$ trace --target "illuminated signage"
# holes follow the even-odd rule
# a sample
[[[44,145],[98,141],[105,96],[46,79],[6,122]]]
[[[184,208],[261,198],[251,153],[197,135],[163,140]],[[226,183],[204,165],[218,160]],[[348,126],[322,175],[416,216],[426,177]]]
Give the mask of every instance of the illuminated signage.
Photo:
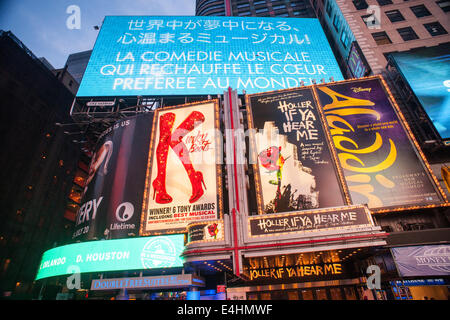
[[[224,225],[222,220],[218,220],[216,221],[211,221],[207,223],[199,223],[189,224],[188,229],[188,243],[196,242],[211,241],[218,241],[224,239]]]
[[[450,139],[450,44],[446,43],[438,46],[432,47],[414,49],[409,51],[392,53],[392,56],[399,70],[403,75],[420,102],[425,111],[431,120],[442,139]]]
[[[218,105],[216,100],[183,105],[171,108],[158,109],[155,115],[152,143],[146,181],[146,195],[142,212],[140,235],[163,234],[178,232],[185,232],[188,224],[197,221],[216,220],[222,217],[222,183],[220,161],[220,154],[222,146],[220,142],[220,131]]]
[[[249,128],[258,130],[250,139],[253,152],[256,187],[258,210],[260,214],[267,213],[276,213],[319,208],[341,206],[346,204],[341,189],[324,128],[312,88],[297,88],[257,94],[247,95],[248,118]]]
[[[302,81],[306,84],[311,84],[313,80],[328,79],[343,80],[342,75],[318,19],[309,18],[211,17],[177,16],[107,16],[104,20],[77,95],[79,97],[101,96],[219,94],[229,87],[250,93],[301,86]]]
[[[400,247],[392,248],[391,251],[398,270],[401,276],[408,277],[413,276],[450,275],[450,245],[427,245],[425,246],[418,246]]]
[[[353,204],[367,204],[370,209],[393,206],[416,205],[431,205],[441,203],[444,196],[442,192],[438,192],[439,185],[424,157],[417,148],[418,146],[397,106],[391,102],[386,88],[380,77],[360,79],[321,85],[317,85],[316,89],[332,138],[333,143],[348,186]]]
[[[157,276],[145,277],[120,278],[102,279],[97,279],[92,281],[91,286],[91,290],[97,291],[102,290],[129,289],[143,289],[166,288],[186,288],[192,286],[204,286],[205,282],[203,278],[190,274],[186,274],[182,275]]]
[[[354,78],[360,78],[366,76],[370,71],[370,69],[365,59],[357,42],[356,41],[352,42],[352,43],[347,62],[347,64]]]
[[[371,226],[372,224],[368,211],[363,207],[355,207],[350,206],[336,209],[302,211],[288,214],[270,215],[262,215],[249,218],[249,227],[251,236],[271,235],[282,233],[286,233],[308,231],[317,231],[325,229],[337,229],[352,228],[364,226]]]
[[[184,234],[151,237],[146,237],[112,240],[94,241],[72,244],[51,249],[47,251],[43,254],[37,275],[36,280],[49,277],[71,274],[75,273],[115,271],[159,268],[182,267],[183,262],[180,256],[184,248]]]
[[[249,280],[253,280],[270,279],[274,280],[285,279],[296,279],[306,277],[318,277],[330,275],[339,275],[343,273],[343,267],[341,263],[323,263],[325,264],[309,265],[301,265],[289,267],[263,268],[265,269],[249,269],[248,272]]]
[[[139,231],[140,213],[142,209],[142,205],[147,165],[148,146],[150,142],[151,126],[153,119],[153,113],[147,113],[135,117],[131,117],[117,122],[104,131],[99,139],[90,164],[88,176],[85,184],[80,208],[77,213],[74,231],[72,237],[75,240],[117,239],[137,235]]]

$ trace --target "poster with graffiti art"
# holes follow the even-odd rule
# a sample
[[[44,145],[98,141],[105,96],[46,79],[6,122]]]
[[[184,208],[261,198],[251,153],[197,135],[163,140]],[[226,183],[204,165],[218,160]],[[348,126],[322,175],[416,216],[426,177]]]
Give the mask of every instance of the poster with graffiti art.
[[[396,110],[380,77],[373,77],[362,80],[345,81],[332,84],[318,85],[316,89],[332,138],[350,193],[353,204],[367,204],[371,209],[393,206],[418,205],[426,205],[440,203],[442,199],[436,186],[433,182],[435,178],[427,167],[426,161],[415,147],[412,134],[407,131],[399,110]]]
[[[145,176],[147,165],[148,151],[143,152],[150,142],[151,125],[153,121],[153,112],[125,119],[117,122],[104,131],[100,136],[90,163],[88,175],[84,187],[82,198],[75,222],[75,228],[72,238],[76,240],[88,240],[121,238],[138,235],[139,230],[139,222],[145,183]]]
[[[220,138],[218,104],[217,100],[211,100],[206,102],[196,103],[170,108],[159,109],[156,113],[153,129],[151,150],[147,174],[146,189],[141,222],[141,235],[161,234],[185,231],[188,223],[192,222],[218,219],[221,212],[222,202],[221,198],[222,187],[219,154],[222,146],[217,142]]]
[[[345,205],[343,195],[335,169],[327,139],[314,98],[312,89],[305,89],[291,89],[251,95],[247,95],[247,102],[249,127],[251,134],[251,154],[254,166],[257,195],[258,213],[275,213]]]

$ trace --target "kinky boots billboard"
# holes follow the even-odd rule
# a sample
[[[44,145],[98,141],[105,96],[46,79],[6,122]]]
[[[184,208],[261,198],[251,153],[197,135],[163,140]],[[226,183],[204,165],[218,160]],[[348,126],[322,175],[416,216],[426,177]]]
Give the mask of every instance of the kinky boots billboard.
[[[142,211],[140,235],[146,236],[150,235],[186,232],[189,223],[197,221],[205,221],[221,219],[223,211],[221,157],[222,144],[219,117],[219,107],[217,99],[161,109],[156,110],[152,133],[152,140],[148,157],[145,193]]]

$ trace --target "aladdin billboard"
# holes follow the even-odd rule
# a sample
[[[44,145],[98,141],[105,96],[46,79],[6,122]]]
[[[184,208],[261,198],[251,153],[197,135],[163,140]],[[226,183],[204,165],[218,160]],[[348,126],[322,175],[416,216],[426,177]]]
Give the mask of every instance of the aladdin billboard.
[[[348,81],[319,85],[315,87],[336,152],[338,160],[343,172],[353,204],[367,204],[369,208],[375,210],[387,207],[427,206],[440,203],[445,197],[438,183],[402,115],[390,96],[387,88],[380,77],[373,77],[360,80]]]
[[[107,16],[104,20],[76,97],[158,95],[195,95],[220,94],[229,87],[250,93],[301,86],[302,82],[312,85],[312,80],[328,79],[344,80],[318,19],[309,18],[213,17],[181,16]]]

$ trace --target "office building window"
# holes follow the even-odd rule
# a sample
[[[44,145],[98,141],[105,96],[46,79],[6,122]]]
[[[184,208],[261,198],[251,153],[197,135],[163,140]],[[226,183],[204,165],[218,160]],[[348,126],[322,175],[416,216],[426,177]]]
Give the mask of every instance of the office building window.
[[[378,4],[381,6],[388,5],[393,3],[392,0],[377,0]]]
[[[338,14],[336,14],[333,20],[333,25],[336,31],[339,31],[340,26],[341,22],[338,16]]]
[[[399,10],[392,10],[390,11],[386,11],[385,13],[388,18],[391,22],[396,22],[403,21],[405,20],[403,16],[400,12]]]
[[[420,17],[430,16],[431,14],[425,6],[426,5],[418,5],[416,6],[410,7],[411,11],[417,16],[415,17],[422,18]]]
[[[340,39],[345,49],[346,48],[347,48],[349,44],[349,38],[346,32],[344,30],[341,35]]]
[[[367,9],[368,7],[368,5],[366,1],[364,0],[352,0],[353,3],[356,9],[359,10]]]
[[[404,27],[406,28],[401,28],[397,29],[398,32],[404,41],[407,41],[414,40],[419,38],[415,32],[414,31],[412,27]]]
[[[276,6],[272,6],[272,8],[273,10],[284,9],[286,8],[285,5],[278,5]]]
[[[256,8],[255,13],[259,13],[268,12],[268,8],[259,8],[261,9],[257,9]]]
[[[326,7],[326,11],[328,16],[331,17],[332,11],[331,0],[328,0],[327,3]]]
[[[448,0],[440,0],[442,1],[437,1],[436,4],[445,12],[449,12],[450,10],[450,1]]]
[[[391,44],[392,42],[386,33],[386,32],[383,31],[383,32],[372,33],[372,35],[374,39],[377,44],[378,45],[382,45]]]
[[[446,34],[448,33],[442,26],[439,22],[432,22],[434,23],[430,23],[424,24],[424,26],[430,34],[432,36],[436,36]]]

